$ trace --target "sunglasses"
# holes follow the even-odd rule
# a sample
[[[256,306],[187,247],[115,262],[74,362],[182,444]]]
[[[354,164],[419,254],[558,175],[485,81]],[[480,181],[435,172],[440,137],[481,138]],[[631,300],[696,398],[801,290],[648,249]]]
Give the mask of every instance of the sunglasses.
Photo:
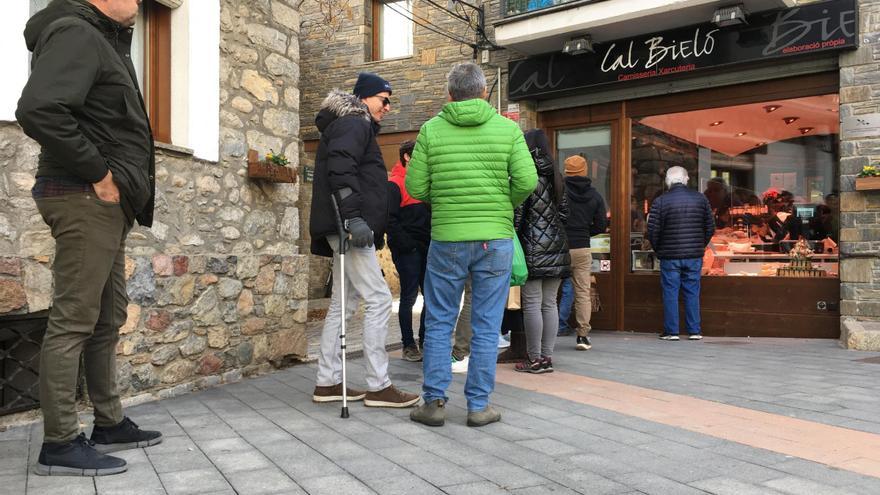
[[[382,97],[382,99],[383,107],[387,106],[389,107],[391,106],[391,102],[389,98],[387,97]]]

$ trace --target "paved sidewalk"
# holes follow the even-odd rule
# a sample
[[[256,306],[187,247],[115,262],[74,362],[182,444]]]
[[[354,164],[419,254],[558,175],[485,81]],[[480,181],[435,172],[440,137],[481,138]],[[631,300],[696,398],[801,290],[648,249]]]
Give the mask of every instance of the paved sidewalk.
[[[622,393],[613,398],[633,411],[633,415],[594,405],[600,381],[610,396],[627,387],[664,395],[670,408],[696,400],[764,412],[776,423],[805,420],[804,437],[829,426],[846,428],[870,442],[880,441],[880,364],[859,361],[879,355],[841,350],[834,341],[717,339],[672,343],[641,335],[596,333],[592,351],[574,352],[572,338],[560,339],[553,361],[559,373],[533,376],[512,373],[503,364],[493,401],[503,412],[503,422],[478,429],[466,427],[462,376],[456,376],[450,391],[449,418],[443,428],[430,428],[408,421],[408,410],[371,409],[353,402],[350,419],[340,420],[338,404],[312,404],[314,366],[306,365],[180,397],[136,406],[127,411],[141,426],[161,429],[167,437],[163,445],[123,453],[130,466],[126,474],[97,478],[47,478],[28,474],[40,446],[40,425],[0,432],[0,492],[14,494],[144,493],[477,494],[510,493],[661,494],[880,494],[880,479],[778,452],[773,444],[764,449],[687,429],[703,417],[645,418],[645,409]],[[422,366],[392,357],[391,373],[396,385],[418,391]],[[568,399],[531,390],[563,382],[579,393]],[[352,385],[363,385],[362,359],[351,360]],[[829,451],[836,446],[833,438],[828,440]]]

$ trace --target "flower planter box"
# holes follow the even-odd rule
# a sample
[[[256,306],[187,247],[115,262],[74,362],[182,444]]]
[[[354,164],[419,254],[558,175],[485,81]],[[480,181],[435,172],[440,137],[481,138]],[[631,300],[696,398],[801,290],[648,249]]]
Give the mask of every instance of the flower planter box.
[[[286,183],[295,183],[297,180],[297,170],[292,167],[282,166],[259,159],[258,153],[254,150],[248,150],[247,174],[250,179],[257,179],[269,182]]]
[[[855,180],[855,188],[857,191],[876,190],[880,190],[880,177],[857,177]]]

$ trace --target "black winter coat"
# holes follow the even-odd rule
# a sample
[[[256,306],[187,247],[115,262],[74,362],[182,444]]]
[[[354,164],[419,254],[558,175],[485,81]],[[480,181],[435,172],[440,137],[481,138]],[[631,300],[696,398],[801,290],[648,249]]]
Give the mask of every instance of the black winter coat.
[[[565,178],[566,195],[569,212],[566,229],[570,249],[590,248],[590,237],[603,233],[607,227],[606,210],[604,200],[596,189],[592,187],[590,178],[578,176],[571,176]]]
[[[109,168],[120,193],[120,204],[129,221],[148,226],[152,225],[155,193],[155,162],[152,133],[130,55],[132,29],[121,26],[84,0],[55,0],[28,21],[24,34],[27,47],[32,51],[31,74],[18,103],[16,118],[26,134],[42,145],[36,177],[57,177],[76,182],[95,183],[104,178]]]
[[[537,278],[568,278],[571,273],[570,265],[571,261],[565,231],[565,224],[568,213],[567,203],[564,194],[562,203],[557,205],[555,197],[554,182],[554,163],[546,153],[533,151],[538,175],[536,190],[514,211],[514,225],[523,249],[530,279]]]
[[[709,202],[704,195],[681,184],[676,184],[667,192],[656,199],[651,206],[648,222],[648,238],[659,259],[683,259],[702,258],[706,247],[715,231],[715,222]]]
[[[336,196],[343,221],[356,217],[362,217],[373,231],[377,249],[383,246],[388,213],[387,194],[387,183],[388,177],[384,162],[376,137],[379,131],[379,124],[373,120],[367,107],[354,95],[334,90],[325,99],[316,118],[316,124],[321,135],[316,155],[314,178],[312,189],[313,194],[310,219],[311,249],[312,254],[330,257],[334,254],[325,237],[339,233],[330,194]],[[350,189],[350,194],[341,198],[340,191]]]

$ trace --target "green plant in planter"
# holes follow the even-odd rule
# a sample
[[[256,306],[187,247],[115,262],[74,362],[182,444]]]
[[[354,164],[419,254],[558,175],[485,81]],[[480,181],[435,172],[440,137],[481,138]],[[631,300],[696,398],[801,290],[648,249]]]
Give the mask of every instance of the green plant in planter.
[[[880,166],[876,165],[866,165],[858,175],[858,177],[880,177]]]
[[[270,152],[266,154],[265,158],[266,162],[276,165],[281,166],[288,166],[290,163],[289,159],[282,153],[276,153],[270,149]]]

